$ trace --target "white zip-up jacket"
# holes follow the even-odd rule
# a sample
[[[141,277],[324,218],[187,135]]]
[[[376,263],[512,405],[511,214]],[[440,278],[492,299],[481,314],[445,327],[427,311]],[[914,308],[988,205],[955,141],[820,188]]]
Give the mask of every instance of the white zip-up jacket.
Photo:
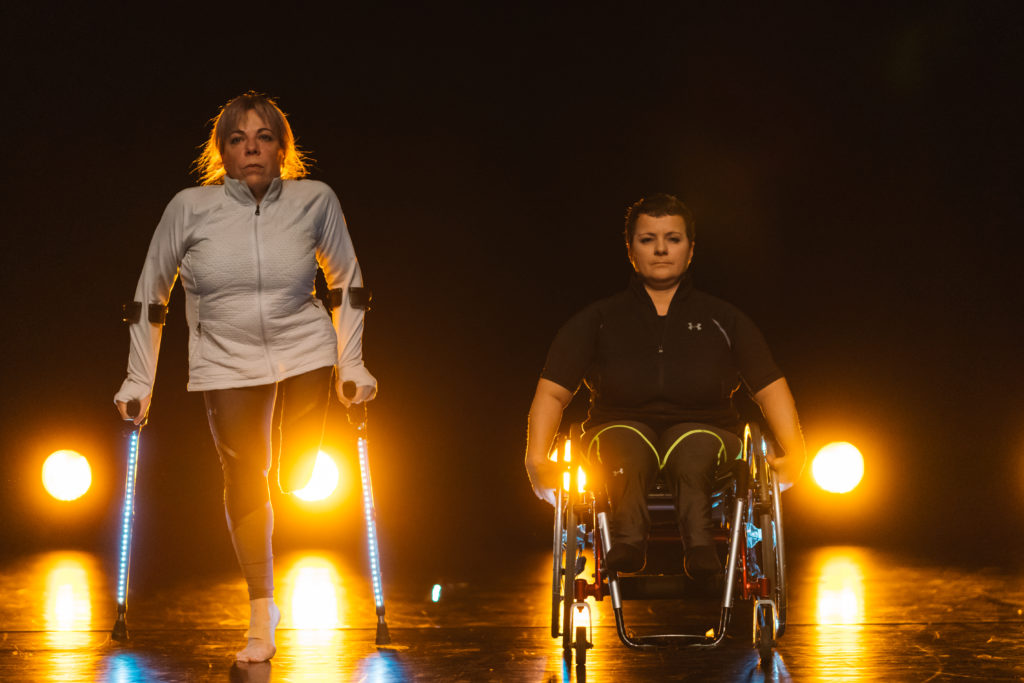
[[[223,184],[184,189],[170,201],[155,231],[135,293],[135,300],[142,303],[142,318],[129,326],[131,341],[127,376],[114,400],[141,399],[152,392],[163,326],[148,321],[147,311],[149,304],[166,304],[179,272],[185,293],[189,340],[189,392],[270,384],[318,368],[337,365],[339,379],[376,387],[376,381],[363,365],[361,341],[364,311],[350,304],[350,288],[362,286],[361,274],[339,201],[327,184],[313,180],[273,180],[261,203],[257,204],[246,183],[226,177]],[[343,289],[341,304],[333,308],[331,318],[314,294],[317,265],[323,269],[329,289]]]

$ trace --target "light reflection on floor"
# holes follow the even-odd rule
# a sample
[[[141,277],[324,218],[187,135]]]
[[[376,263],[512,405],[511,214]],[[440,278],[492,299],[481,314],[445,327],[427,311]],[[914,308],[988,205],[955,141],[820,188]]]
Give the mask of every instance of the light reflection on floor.
[[[824,548],[812,555],[808,568],[810,574],[817,577],[816,605],[817,623],[822,625],[855,624],[861,623],[864,618],[865,590],[864,577],[867,558],[862,549],[848,547]]]
[[[91,597],[88,576],[88,556],[80,553],[69,553],[55,556],[46,572],[45,609],[46,629],[51,632],[66,632],[90,629],[92,620]]]
[[[373,597],[361,558],[321,552],[286,554],[277,560],[278,601],[283,611],[278,653],[270,666],[232,667],[232,655],[244,641],[247,603],[244,585],[233,567],[202,576],[148,577],[130,594],[129,627],[133,639],[125,646],[109,640],[115,610],[107,562],[90,553],[52,552],[8,560],[0,569],[0,680],[116,681],[207,681],[361,680],[375,683],[409,679],[578,681],[582,672],[564,663],[559,641],[550,637],[552,561],[550,554],[534,555],[480,577],[394,575],[385,587],[394,646],[375,647]],[[618,643],[610,601],[590,601],[595,647],[588,652],[585,678],[594,681],[648,678],[675,671],[704,680],[910,680],[961,673],[983,678],[1024,675],[1024,584],[1019,571],[935,566],[914,557],[900,557],[864,548],[832,547],[806,551],[790,559],[791,601],[789,625],[767,678],[759,669],[756,653],[748,644],[749,616],[736,611],[727,644],[716,651],[637,653]],[[656,604],[638,615],[638,623],[662,625],[695,606],[675,601]],[[429,599],[433,582],[444,584],[439,604]]]
[[[338,615],[342,612],[341,604],[343,600],[338,570],[330,558],[323,555],[307,554],[297,558],[289,569],[285,569],[283,581],[279,579],[278,600],[284,608],[283,612],[286,616],[282,623],[281,628],[293,628],[312,633],[343,627]]]
[[[831,547],[821,549],[811,554],[807,567],[808,577],[814,577],[816,589],[812,596],[814,600],[817,625],[815,643],[817,654],[814,661],[820,665],[817,672],[824,681],[840,675],[847,681],[866,680],[857,675],[857,666],[864,658],[863,628],[866,601],[870,596],[866,595],[864,577],[869,571],[870,556],[863,549],[854,547]]]
[[[50,676],[57,679],[62,676],[85,678],[94,672],[95,660],[90,651],[94,640],[92,629],[92,594],[90,578],[91,573],[95,576],[95,562],[90,554],[75,552],[56,552],[41,556],[36,564],[34,573],[37,581],[41,578],[44,586],[42,591],[29,590],[37,595],[40,602],[35,609],[42,617],[49,657]]]

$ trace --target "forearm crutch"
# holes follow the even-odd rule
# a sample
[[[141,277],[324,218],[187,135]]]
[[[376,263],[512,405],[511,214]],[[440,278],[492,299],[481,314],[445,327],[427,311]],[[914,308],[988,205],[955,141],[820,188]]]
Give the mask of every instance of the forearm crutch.
[[[111,635],[114,640],[121,642],[129,640],[126,623],[127,595],[132,534],[134,518],[134,501],[140,434],[148,419],[144,418],[140,423],[124,430],[129,442],[123,511],[121,528],[120,559],[118,567],[117,598],[117,616]],[[139,414],[141,403],[137,400],[132,400],[127,403],[126,411],[132,420]]]
[[[377,618],[376,645],[388,645],[391,640],[385,617],[385,609],[383,596],[377,532],[376,527],[376,515],[374,503],[367,445],[367,411],[365,402],[350,405],[347,412],[349,422],[356,428],[358,435],[358,450],[363,499],[363,509],[367,532],[369,562]],[[356,395],[356,384],[352,382],[343,382],[343,392],[347,399]],[[352,413],[357,413],[355,420]]]

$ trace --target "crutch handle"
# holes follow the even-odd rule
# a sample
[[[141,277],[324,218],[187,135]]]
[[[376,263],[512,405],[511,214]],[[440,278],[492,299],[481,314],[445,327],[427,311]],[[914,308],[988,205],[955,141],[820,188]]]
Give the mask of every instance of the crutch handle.
[[[351,399],[356,395],[357,390],[357,386],[355,382],[351,381],[345,381],[342,386],[342,392],[345,397]]]
[[[366,405],[364,401],[363,403],[349,405],[346,410],[348,422],[361,431],[365,429],[367,414]],[[342,385],[342,392],[346,399],[350,400],[355,397],[357,390],[357,386],[355,382],[351,381],[345,381]],[[361,410],[361,416],[356,409],[357,417],[354,418],[352,410],[358,406]]]
[[[130,419],[133,419],[137,417],[140,411],[141,407],[140,401],[137,399],[132,399],[127,402],[126,408],[126,412]]]

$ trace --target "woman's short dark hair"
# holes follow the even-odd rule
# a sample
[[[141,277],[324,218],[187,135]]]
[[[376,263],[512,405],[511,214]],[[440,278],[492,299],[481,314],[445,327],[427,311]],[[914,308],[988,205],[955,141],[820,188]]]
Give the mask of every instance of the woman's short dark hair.
[[[238,127],[248,111],[253,110],[265,121],[279,141],[283,152],[281,167],[281,179],[301,178],[307,175],[309,161],[305,152],[298,147],[286,116],[273,99],[266,95],[251,90],[234,98],[224,105],[212,121],[211,131],[201,154],[194,164],[195,170],[200,177],[201,184],[205,185],[222,183],[225,172],[222,159],[223,148],[229,132]]]
[[[674,196],[662,193],[657,193],[642,198],[631,205],[626,211],[624,235],[627,247],[631,245],[635,232],[636,223],[641,215],[646,215],[657,218],[669,215],[675,215],[683,218],[688,239],[692,243],[695,238],[695,223],[692,213],[686,205]]]

